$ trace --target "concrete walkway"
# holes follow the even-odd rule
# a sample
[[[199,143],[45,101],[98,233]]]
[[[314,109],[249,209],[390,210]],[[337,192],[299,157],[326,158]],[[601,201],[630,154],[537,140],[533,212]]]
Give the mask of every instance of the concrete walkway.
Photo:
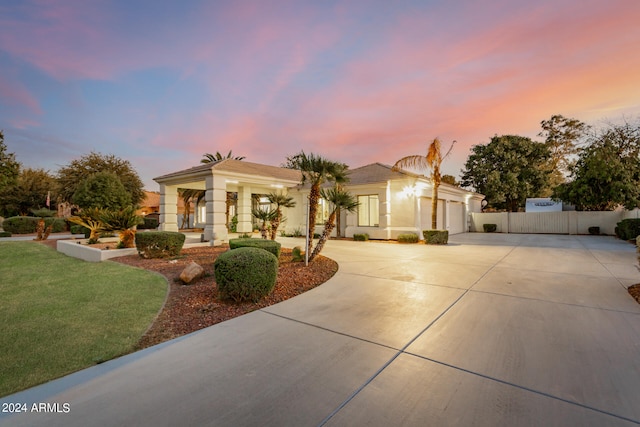
[[[0,403],[59,403],[61,413],[32,413],[0,418],[0,425],[59,426],[319,426],[471,425],[486,426],[617,426],[640,424],[640,306],[627,294],[626,286],[640,282],[635,247],[610,237],[484,234],[455,235],[445,247],[330,241],[323,253],[339,261],[340,270],[329,282],[301,296],[152,348],[92,368],[6,398]],[[301,240],[281,239],[285,246],[300,245]]]

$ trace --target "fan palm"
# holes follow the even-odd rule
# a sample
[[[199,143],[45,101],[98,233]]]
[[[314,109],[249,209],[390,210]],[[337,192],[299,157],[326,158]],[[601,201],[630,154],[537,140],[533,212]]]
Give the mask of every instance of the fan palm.
[[[275,240],[277,235],[277,231],[280,225],[284,219],[282,212],[282,208],[290,208],[295,207],[296,204],[292,197],[287,196],[281,193],[271,193],[267,195],[269,202],[276,205],[275,209],[276,213],[274,218],[271,222],[271,240]]]
[[[430,175],[432,182],[432,219],[431,229],[437,229],[437,215],[438,189],[442,179],[440,169],[443,160],[447,158],[451,152],[456,141],[453,141],[449,149],[443,157],[441,151],[441,143],[439,139],[435,138],[428,148],[426,156],[416,155],[412,155],[404,157],[399,160],[393,165],[392,170],[397,171],[403,169],[419,169],[432,170]]]
[[[344,163],[334,162],[313,154],[314,153],[307,154],[302,151],[300,153],[288,158],[285,166],[302,172],[301,184],[309,183],[311,187],[309,195],[309,217],[308,242],[307,252],[311,253],[312,244],[316,222],[316,215],[320,198],[320,193],[321,185],[326,182],[332,182],[338,184],[344,183],[348,180],[347,173],[348,166]]]
[[[220,152],[216,151],[215,155],[210,153],[206,153],[202,156],[204,157],[201,161],[201,163],[205,164],[206,163],[210,163],[227,159],[240,160],[242,160],[246,158],[243,156],[233,156],[232,151],[231,149],[227,154],[226,156],[222,155]]]
[[[321,196],[326,200],[331,203],[332,207],[329,217],[325,223],[323,232],[319,240],[309,258],[309,263],[320,253],[334,228],[337,215],[342,208],[350,212],[355,212],[359,204],[354,196],[337,185],[336,187],[326,190],[321,190]]]
[[[277,214],[277,210],[253,209],[252,210],[252,215],[262,222],[260,230],[263,239],[267,239],[267,222],[270,222],[274,220]]]

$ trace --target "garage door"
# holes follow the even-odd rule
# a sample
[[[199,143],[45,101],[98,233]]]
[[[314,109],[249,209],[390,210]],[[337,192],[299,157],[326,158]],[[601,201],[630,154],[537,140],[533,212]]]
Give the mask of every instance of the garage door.
[[[459,202],[455,202],[451,201],[449,205],[449,213],[450,217],[449,226],[449,234],[456,234],[461,233],[465,231],[464,226],[465,222],[464,219],[464,204]]]

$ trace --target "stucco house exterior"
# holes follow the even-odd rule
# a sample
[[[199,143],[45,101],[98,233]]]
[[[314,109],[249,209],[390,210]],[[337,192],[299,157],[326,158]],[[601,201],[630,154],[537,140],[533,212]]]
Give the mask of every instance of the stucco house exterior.
[[[203,238],[216,244],[228,241],[228,225],[230,218],[237,215],[237,232],[252,232],[254,221],[251,212],[252,208],[267,208],[266,193],[281,192],[293,198],[296,203],[295,207],[283,210],[287,221],[279,229],[289,234],[297,230],[303,233],[306,228],[306,217],[309,187],[300,185],[301,173],[295,170],[230,159],[226,159],[153,178],[160,186],[160,230],[178,231],[178,188],[205,190],[205,202],[196,209],[196,217],[204,229]],[[351,237],[356,233],[366,233],[373,239],[396,239],[399,234],[413,232],[422,237],[421,230],[431,228],[431,180],[425,177],[404,171],[392,171],[391,167],[379,162],[349,170],[349,182],[344,187],[357,198],[360,204],[356,213],[341,213],[339,232],[341,236]],[[469,231],[469,212],[480,212],[482,195],[443,183],[439,188],[438,229],[448,229],[451,235]],[[317,220],[317,232],[321,231],[330,207],[322,199]]]

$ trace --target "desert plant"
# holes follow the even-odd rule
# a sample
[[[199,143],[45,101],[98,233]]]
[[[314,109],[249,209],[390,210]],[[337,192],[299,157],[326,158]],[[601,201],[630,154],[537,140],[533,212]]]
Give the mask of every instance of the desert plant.
[[[143,218],[136,214],[136,209],[131,206],[116,210],[106,210],[101,213],[100,220],[103,222],[105,231],[113,231],[118,233],[120,240],[118,246],[120,248],[131,248],[135,247],[135,227],[142,223],[143,223]]]
[[[78,215],[70,217],[68,220],[73,223],[80,225],[90,230],[89,241],[90,244],[97,243],[101,232],[105,230],[101,217],[103,213],[101,209],[97,208],[85,208]]]
[[[139,255],[143,258],[163,258],[173,256],[178,256],[184,244],[185,239],[185,235],[179,232],[159,231],[148,231],[150,232],[139,233],[136,237],[135,242]]]
[[[484,232],[488,233],[495,232],[497,229],[497,224],[483,224],[483,228]]]
[[[303,261],[304,259],[304,254],[300,246],[297,246],[292,249],[292,261],[297,262]]]
[[[278,268],[278,260],[276,256],[264,250],[251,247],[242,247],[224,253],[217,257],[214,263],[214,273],[220,295],[236,302],[240,302],[250,300],[255,302],[272,292],[276,284]]]
[[[252,210],[252,215],[259,220],[262,221],[260,228],[261,235],[263,239],[267,239],[267,223],[272,221],[276,218],[277,214],[277,210],[253,209]]]
[[[369,235],[366,233],[359,233],[353,235],[353,240],[356,241],[368,241],[369,239]]]
[[[425,239],[426,244],[448,244],[448,230],[423,230],[423,235]]]
[[[229,246],[231,250],[243,247],[253,247],[263,249],[273,254],[277,257],[281,256],[280,255],[281,249],[281,244],[275,241],[262,239],[253,239],[240,238],[236,239],[229,239]]]
[[[271,221],[271,225],[270,236],[271,240],[275,240],[277,233],[279,227],[285,219],[282,213],[282,208],[290,208],[295,207],[296,204],[292,197],[287,196],[281,193],[271,193],[267,195],[269,202],[276,205],[275,209],[276,213],[274,217]]]
[[[419,237],[417,234],[413,233],[407,233],[403,234],[399,234],[396,240],[400,243],[415,243],[419,242]]]
[[[592,227],[588,227],[588,231],[590,235],[599,235],[600,233],[600,227],[598,226],[590,226]]]

